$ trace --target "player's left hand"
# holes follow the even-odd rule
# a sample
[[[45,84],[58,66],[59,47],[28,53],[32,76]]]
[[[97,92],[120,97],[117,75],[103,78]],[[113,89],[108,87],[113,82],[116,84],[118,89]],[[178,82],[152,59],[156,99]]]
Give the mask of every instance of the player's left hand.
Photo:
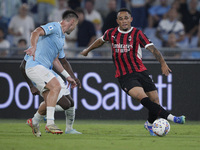
[[[69,77],[66,78],[66,79],[69,83],[67,87],[68,88],[71,83],[71,88],[75,88],[77,85],[75,80],[69,76]]]
[[[36,47],[31,47],[24,51],[24,53],[25,51],[27,55],[32,56],[33,56],[33,60],[35,60],[35,55]]]
[[[171,70],[166,63],[165,64],[161,66],[162,74],[165,74],[163,75],[168,76],[170,72],[173,72]]]

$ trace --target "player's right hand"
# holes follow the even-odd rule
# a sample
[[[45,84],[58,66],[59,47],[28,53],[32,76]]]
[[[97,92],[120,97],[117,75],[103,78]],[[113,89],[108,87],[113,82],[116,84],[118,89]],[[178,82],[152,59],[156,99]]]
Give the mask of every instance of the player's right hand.
[[[35,55],[36,47],[31,47],[24,51],[24,53],[25,51],[27,55],[32,56],[33,56],[33,60],[35,60]]]
[[[88,54],[88,50],[86,49],[84,49],[80,54],[84,56],[87,56]]]

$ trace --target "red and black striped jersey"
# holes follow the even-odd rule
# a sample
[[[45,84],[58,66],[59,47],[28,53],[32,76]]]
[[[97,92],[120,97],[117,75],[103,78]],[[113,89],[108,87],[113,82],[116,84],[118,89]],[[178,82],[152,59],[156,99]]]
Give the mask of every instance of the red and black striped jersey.
[[[141,72],[145,70],[147,70],[143,63],[142,62],[142,54],[141,47],[148,47],[149,45],[153,45],[153,44],[146,36],[142,31],[136,28],[132,27],[131,28],[130,30],[125,32],[120,30],[119,27],[115,27],[117,28],[112,28],[107,30],[102,37],[103,42],[104,41],[108,41],[111,43],[112,51],[112,55],[113,61],[115,65],[116,70],[116,74],[115,77],[120,77],[120,76],[134,72]]]

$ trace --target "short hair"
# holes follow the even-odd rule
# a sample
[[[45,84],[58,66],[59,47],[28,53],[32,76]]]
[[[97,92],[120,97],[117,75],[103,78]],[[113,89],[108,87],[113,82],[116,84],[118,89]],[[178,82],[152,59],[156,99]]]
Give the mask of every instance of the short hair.
[[[67,20],[67,21],[71,19],[71,18],[75,18],[78,19],[78,15],[74,12],[76,11],[71,10],[67,10],[63,13],[62,18],[63,20]]]
[[[81,7],[79,7],[75,9],[75,12],[80,13],[82,13],[84,15],[85,14],[84,11]]]
[[[129,9],[125,8],[120,8],[122,9],[118,10],[117,14],[118,16],[118,13],[123,12],[124,12],[124,11],[129,13],[131,16],[131,11]]]
[[[18,43],[24,42],[26,45],[27,43],[26,39],[20,39],[19,38]]]

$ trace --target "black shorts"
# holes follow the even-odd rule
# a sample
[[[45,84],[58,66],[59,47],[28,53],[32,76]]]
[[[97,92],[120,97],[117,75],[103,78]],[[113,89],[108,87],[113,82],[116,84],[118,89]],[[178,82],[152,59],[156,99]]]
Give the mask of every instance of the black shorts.
[[[147,70],[146,71],[140,72],[136,72],[129,74],[127,74],[123,76],[118,78],[118,80],[122,89],[123,89],[127,94],[129,90],[135,87],[141,87],[143,88],[145,92],[149,92],[152,91],[157,90],[157,89],[151,78],[150,79],[149,74]]]

